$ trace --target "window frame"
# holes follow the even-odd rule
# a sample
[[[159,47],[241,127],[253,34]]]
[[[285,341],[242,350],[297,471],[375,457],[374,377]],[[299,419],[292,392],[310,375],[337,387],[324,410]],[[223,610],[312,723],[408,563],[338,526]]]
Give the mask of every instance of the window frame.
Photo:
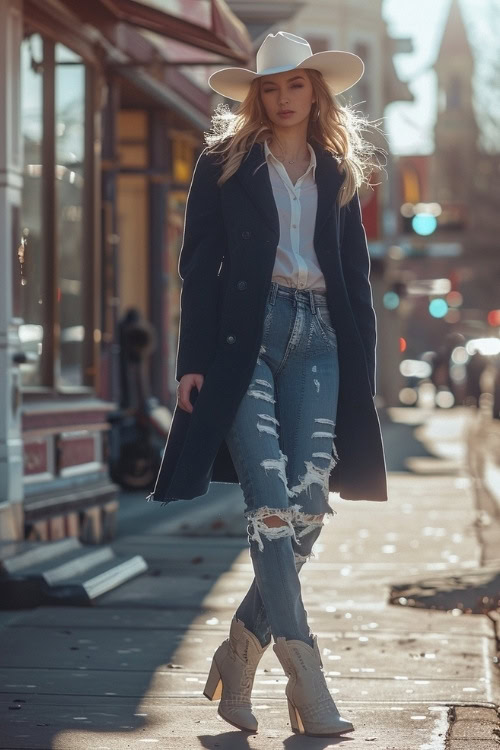
[[[96,71],[94,66],[63,39],[54,39],[35,29],[31,29],[25,40],[34,33],[41,35],[43,54],[42,87],[42,196],[40,209],[46,271],[43,289],[44,296],[47,301],[44,323],[44,346],[40,368],[42,385],[26,385],[20,382],[23,397],[51,397],[79,395],[95,395],[98,388],[98,337],[94,334],[98,326],[98,280],[96,274],[98,267],[99,235],[97,202],[99,198],[97,187],[98,168],[95,141],[95,99]],[[84,139],[84,167],[82,260],[83,310],[83,322],[85,333],[83,344],[82,384],[77,386],[62,385],[59,380],[60,370],[60,322],[58,318],[57,290],[59,274],[59,249],[57,240],[56,162],[56,69],[55,50],[57,44],[62,44],[81,56],[85,72]]]

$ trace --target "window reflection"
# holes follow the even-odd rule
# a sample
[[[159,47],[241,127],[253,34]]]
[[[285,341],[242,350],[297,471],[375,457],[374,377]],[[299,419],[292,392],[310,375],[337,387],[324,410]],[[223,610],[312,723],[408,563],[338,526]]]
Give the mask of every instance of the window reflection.
[[[48,313],[48,302],[45,295],[46,250],[44,246],[42,228],[42,147],[43,125],[43,82],[42,77],[43,45],[40,35],[32,35],[21,43],[21,125],[24,155],[23,168],[23,184],[20,214],[23,252],[19,254],[13,278],[15,286],[14,297],[19,303],[19,314],[25,320],[18,333],[28,362],[21,367],[22,385],[38,386],[43,385],[42,365],[44,330]]]
[[[55,115],[56,163],[55,167],[56,197],[56,222],[58,257],[58,282],[57,297],[60,327],[60,359],[59,384],[65,386],[83,385],[84,353],[84,335],[83,244],[84,172],[85,128],[85,67],[82,59],[62,44],[55,44]]]

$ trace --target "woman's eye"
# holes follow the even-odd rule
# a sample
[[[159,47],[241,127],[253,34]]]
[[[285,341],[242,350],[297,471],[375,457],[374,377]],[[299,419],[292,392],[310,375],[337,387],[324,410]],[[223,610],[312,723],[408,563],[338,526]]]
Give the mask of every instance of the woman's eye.
[[[292,88],[300,88],[304,87],[300,84],[296,84],[292,85]],[[269,93],[273,91],[273,89],[265,89],[264,88],[263,93]]]

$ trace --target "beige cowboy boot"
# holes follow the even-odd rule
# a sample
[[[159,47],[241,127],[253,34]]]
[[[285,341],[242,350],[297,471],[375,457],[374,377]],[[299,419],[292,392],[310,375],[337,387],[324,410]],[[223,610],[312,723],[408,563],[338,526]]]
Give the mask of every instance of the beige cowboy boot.
[[[231,624],[229,637],[219,646],[214,655],[211,667],[203,694],[210,700],[221,699],[218,708],[218,713],[224,720],[240,729],[256,732],[258,727],[258,722],[252,711],[251,698],[251,693],[256,670],[261,658],[268,646],[262,647],[257,637],[251,632],[245,628],[243,622],[233,617]]]
[[[310,736],[334,736],[354,730],[353,724],[341,717],[327,686],[322,667],[323,666],[316,639],[313,634],[313,647],[300,640],[289,640],[279,636],[273,648],[285,672],[289,678],[286,689],[291,726],[293,732]]]

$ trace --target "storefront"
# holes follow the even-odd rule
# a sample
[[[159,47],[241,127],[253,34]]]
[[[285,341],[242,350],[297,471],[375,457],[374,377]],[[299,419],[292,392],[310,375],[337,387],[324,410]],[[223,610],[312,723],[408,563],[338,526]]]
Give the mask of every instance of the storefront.
[[[0,8],[0,92],[7,103],[0,126],[0,210],[2,251],[0,288],[0,539],[57,539],[70,534],[98,542],[111,532],[118,488],[109,480],[107,462],[107,416],[119,400],[119,352],[117,344],[117,321],[130,307],[138,310],[155,328],[158,344],[152,360],[152,393],[172,408],[179,297],[177,266],[187,189],[204,131],[209,127],[210,98],[193,77],[181,72],[175,62],[196,65],[247,63],[252,50],[246,31],[221,0],[176,1],[88,0],[84,3],[52,0],[7,0]]]

